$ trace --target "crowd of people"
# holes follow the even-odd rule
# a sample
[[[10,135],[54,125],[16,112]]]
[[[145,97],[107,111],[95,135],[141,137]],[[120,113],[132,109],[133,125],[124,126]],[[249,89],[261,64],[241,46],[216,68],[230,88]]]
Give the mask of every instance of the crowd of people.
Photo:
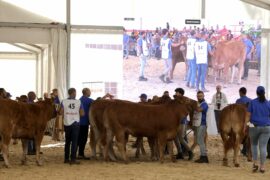
[[[91,92],[89,88],[83,88],[81,99],[76,99],[77,95],[75,87],[68,90],[68,97],[60,101],[57,89],[53,89],[50,97],[54,97],[54,102],[58,107],[58,114],[63,116],[63,120],[65,136],[64,163],[75,164],[80,164],[79,159],[87,160],[91,158],[85,155],[85,146],[87,142],[89,130],[89,111],[94,100],[90,98]],[[240,87],[239,92],[240,98],[236,100],[236,104],[245,104],[250,115],[249,130],[249,136],[251,139],[251,147],[253,162],[253,171],[265,172],[265,165],[266,157],[270,158],[270,149],[266,150],[269,143],[270,133],[270,103],[265,96],[265,88],[262,86],[258,86],[256,92],[258,97],[253,100],[247,97],[247,89],[244,87]],[[197,94],[198,110],[194,114],[192,128],[194,132],[194,143],[191,145],[188,144],[187,135],[187,128],[189,124],[188,116],[180,121],[179,130],[174,141],[177,151],[176,159],[184,159],[185,152],[188,156],[188,160],[192,160],[194,156],[193,151],[196,146],[199,145],[200,151],[200,158],[194,161],[197,163],[209,163],[205,141],[207,134],[207,112],[209,109],[209,104],[204,100],[204,91],[198,91]],[[223,93],[220,85],[218,85],[215,93],[210,104],[214,106],[216,124],[218,130],[219,119],[219,115],[223,108],[227,106],[228,102],[225,94]],[[31,104],[37,102],[36,94],[32,91],[27,94],[17,98],[20,101]],[[35,147],[33,139],[29,139],[28,146],[28,154],[31,155],[35,154]],[[10,93],[7,93],[4,88],[0,88],[0,99],[8,99],[11,97]],[[176,88],[174,96],[184,96],[185,90],[182,88]],[[147,95],[143,93],[139,96],[141,104],[148,102]],[[112,99],[113,95],[107,94],[102,99]],[[246,154],[247,146],[244,144],[242,151],[243,154]],[[163,96],[171,97],[168,91],[164,91]],[[258,162],[258,154],[257,150],[259,144],[260,158],[260,162]],[[49,98],[48,93],[44,93],[44,98]],[[155,95],[152,100],[158,97]],[[37,99],[40,101],[43,99]]]
[[[186,55],[185,59],[188,66],[188,71],[185,76],[187,86],[205,92],[209,91],[205,87],[205,80],[207,73],[209,58],[208,54],[213,55],[214,49],[212,42],[214,38],[217,41],[241,40],[246,45],[246,55],[244,67],[244,73],[242,79],[247,80],[250,66],[250,61],[256,59],[258,60],[258,76],[260,73],[261,46],[260,37],[257,33],[249,34],[243,30],[241,35],[236,35],[234,34],[224,26],[223,29],[215,28],[211,27],[210,30],[204,27],[200,28],[195,26],[194,27],[186,28],[180,31],[175,29],[174,30],[157,28],[156,31],[133,31],[129,36],[126,30],[124,30],[123,41],[123,56],[126,60],[131,51],[136,51],[136,55],[140,57],[140,62],[139,81],[148,81],[147,77],[145,77],[144,70],[147,59],[153,57],[164,60],[164,70],[160,78],[162,82],[168,83],[172,82],[168,74],[172,69],[172,47],[178,46],[179,44],[178,40],[182,37],[187,37],[186,46]],[[257,28],[252,31],[260,31],[260,27]]]

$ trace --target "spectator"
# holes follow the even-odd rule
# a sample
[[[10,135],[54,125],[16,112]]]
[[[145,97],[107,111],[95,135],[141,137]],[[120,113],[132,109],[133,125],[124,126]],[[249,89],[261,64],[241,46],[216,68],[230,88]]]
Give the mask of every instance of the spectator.
[[[227,98],[225,94],[221,92],[221,87],[222,86],[218,85],[217,84],[216,89],[217,92],[213,95],[212,100],[212,105],[214,105],[215,120],[216,120],[217,129],[220,129],[218,128],[219,126],[219,116],[222,109],[226,106],[227,106],[228,102]]]
[[[196,128],[195,126],[196,138],[197,142],[200,148],[200,158],[194,162],[199,163],[209,163],[206,146],[204,141],[206,134],[206,130],[207,126],[206,117],[208,109],[208,106],[204,99],[204,94],[202,91],[198,91],[197,94],[197,98],[200,105],[200,109],[199,112],[194,115],[194,124],[196,120],[197,121]]]
[[[258,86],[256,91],[257,95],[257,98],[253,99],[250,103],[248,109],[248,113],[249,111],[251,115],[250,120],[249,131],[249,135],[251,139],[251,145],[253,164],[253,172],[255,172],[259,169],[258,160],[258,152],[257,154],[258,145],[259,143],[260,159],[260,172],[263,173],[265,172],[265,165],[267,148],[267,144],[269,140],[270,136],[270,104],[266,98],[265,95],[265,88],[262,86]]]
[[[78,138],[78,146],[79,150],[78,159],[82,159],[89,160],[90,158],[85,156],[84,149],[85,151],[85,146],[87,142],[89,127],[89,110],[91,106],[91,105],[94,100],[90,98],[91,94],[91,92],[89,88],[84,88],[82,91],[83,96],[80,99],[82,106],[83,104],[84,112],[84,116],[81,116],[80,121],[80,130]]]
[[[77,144],[80,127],[79,125],[80,117],[84,115],[84,111],[80,100],[76,100],[76,89],[71,87],[68,91],[68,95],[69,95],[68,99],[65,99],[62,101],[60,113],[64,116],[64,120],[65,140],[65,152],[64,159],[65,157],[64,163],[76,164],[80,164],[80,162],[76,160]],[[70,152],[71,149],[71,154]]]
[[[140,72],[139,81],[147,81],[147,78],[144,77],[144,70],[146,63],[147,58],[149,54],[148,44],[146,39],[146,35],[144,31],[140,33],[142,34],[141,35],[139,39],[138,40],[137,47],[138,45],[138,54],[140,58]]]

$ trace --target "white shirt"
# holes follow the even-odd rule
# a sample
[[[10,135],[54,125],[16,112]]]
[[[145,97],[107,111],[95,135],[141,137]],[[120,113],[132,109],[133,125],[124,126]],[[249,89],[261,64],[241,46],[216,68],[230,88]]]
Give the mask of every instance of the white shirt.
[[[221,92],[221,94],[219,94],[215,93],[212,98],[212,105],[214,105],[214,110],[221,110],[228,105],[228,101],[226,96],[225,94]],[[220,105],[220,109],[218,109],[218,105],[217,107],[218,102]]]
[[[186,59],[190,60],[194,59],[195,55],[194,57],[195,53],[194,55],[195,51],[195,48],[194,50],[195,46],[196,39],[192,38],[189,38],[187,41],[187,50]]]
[[[207,64],[208,50],[208,46],[206,41],[198,41],[196,42],[195,43],[195,50],[196,60],[196,64]]]
[[[170,39],[168,38],[166,39],[162,38],[161,41],[161,47],[162,59],[168,59],[169,57],[169,50],[170,52],[169,45]]]
[[[64,124],[65,126],[69,126],[73,124],[75,122],[79,122],[80,120],[80,111],[79,113],[81,106],[81,102],[80,100],[72,99],[66,99],[62,101],[62,106],[64,109]]]
[[[147,45],[147,41],[144,39],[142,39],[142,46],[143,54],[144,56],[148,56],[149,55],[149,51]]]

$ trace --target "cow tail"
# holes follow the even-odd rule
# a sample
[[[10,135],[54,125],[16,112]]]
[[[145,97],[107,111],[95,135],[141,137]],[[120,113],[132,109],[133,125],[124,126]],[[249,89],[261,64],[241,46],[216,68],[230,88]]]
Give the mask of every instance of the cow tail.
[[[95,116],[92,109],[90,109],[89,116],[89,118],[90,124],[94,132],[94,135],[95,139],[94,137],[95,141],[96,141],[100,135],[100,133],[96,124],[96,121]]]

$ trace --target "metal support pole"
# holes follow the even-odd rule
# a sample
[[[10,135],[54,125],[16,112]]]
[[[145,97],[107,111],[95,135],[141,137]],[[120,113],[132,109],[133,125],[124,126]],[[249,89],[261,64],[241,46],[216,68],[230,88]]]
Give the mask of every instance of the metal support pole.
[[[66,22],[67,38],[67,70],[66,74],[67,74],[66,79],[67,83],[66,81],[67,90],[70,86],[70,53],[71,37],[71,16],[70,18],[71,13],[70,4],[70,0],[66,0]]]
[[[201,19],[205,19],[205,13],[206,5],[205,7],[206,3],[206,0],[202,0],[201,3]]]

